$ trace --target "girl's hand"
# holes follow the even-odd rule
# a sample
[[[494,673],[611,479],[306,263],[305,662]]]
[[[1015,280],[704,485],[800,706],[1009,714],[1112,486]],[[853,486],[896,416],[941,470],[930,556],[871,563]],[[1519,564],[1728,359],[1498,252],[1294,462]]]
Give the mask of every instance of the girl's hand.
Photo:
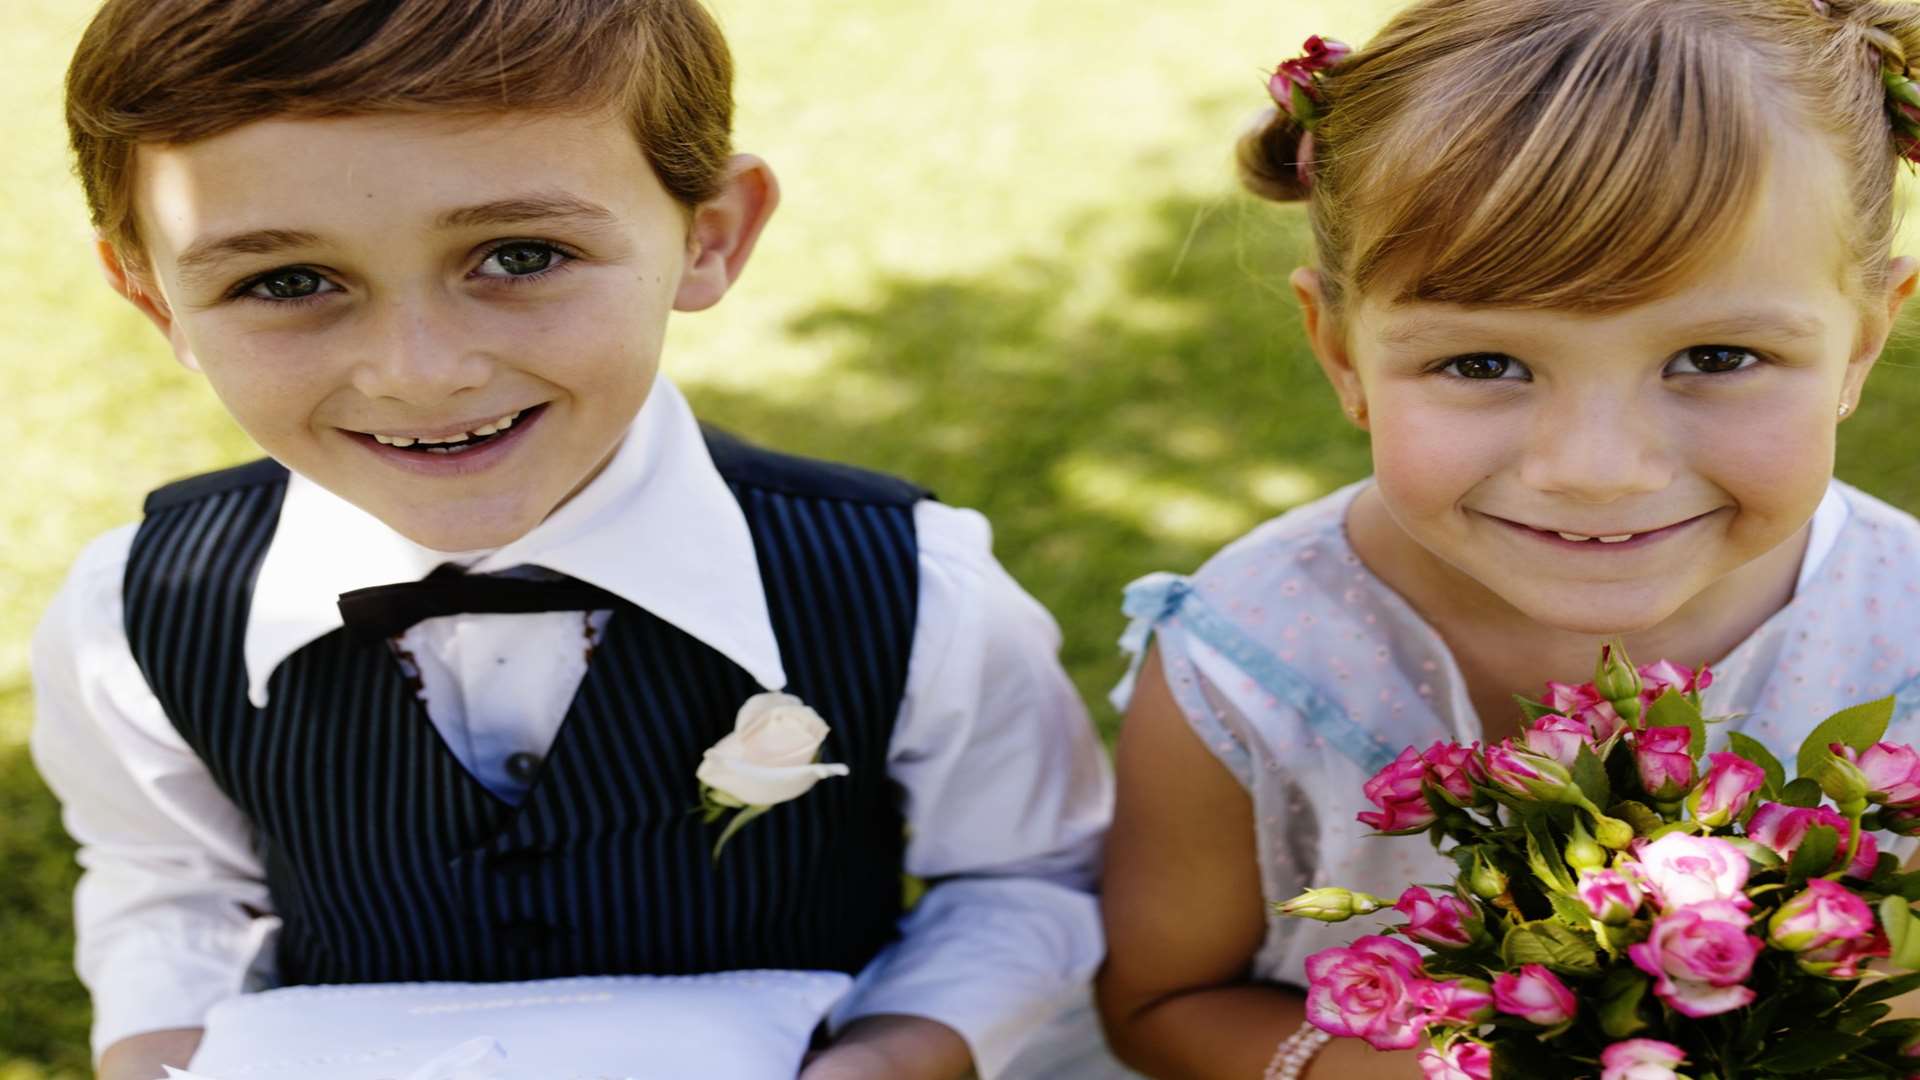
[[[197,1048],[203,1033],[201,1027],[147,1032],[117,1041],[103,1052],[96,1075],[98,1080],[157,1080],[165,1075],[165,1065],[184,1069]]]
[[[951,1027],[923,1017],[899,1015],[878,1015],[861,1018],[848,1026],[832,1044],[804,1060],[799,1080],[956,1080],[973,1075],[971,1052],[964,1041]]]

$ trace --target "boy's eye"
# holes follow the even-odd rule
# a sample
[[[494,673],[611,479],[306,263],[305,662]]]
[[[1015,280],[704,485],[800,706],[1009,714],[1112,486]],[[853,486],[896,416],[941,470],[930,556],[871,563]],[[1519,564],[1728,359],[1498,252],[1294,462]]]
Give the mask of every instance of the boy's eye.
[[[1441,370],[1451,372],[1458,377],[1475,380],[1527,379],[1526,369],[1510,357],[1498,354],[1471,354],[1454,358],[1442,366]]]
[[[255,280],[247,290],[248,294],[262,299],[281,300],[296,300],[312,296],[322,291],[327,283],[321,275],[312,270],[301,268],[287,268],[273,271]]]
[[[1668,364],[1667,374],[1717,374],[1741,370],[1758,363],[1760,358],[1750,350],[1736,346],[1709,345],[1690,347],[1684,350]]]
[[[557,249],[547,244],[528,242],[507,243],[494,249],[483,262],[481,266],[482,276],[505,276],[516,277],[539,273],[553,267]],[[498,273],[487,272],[489,266],[498,268]]]

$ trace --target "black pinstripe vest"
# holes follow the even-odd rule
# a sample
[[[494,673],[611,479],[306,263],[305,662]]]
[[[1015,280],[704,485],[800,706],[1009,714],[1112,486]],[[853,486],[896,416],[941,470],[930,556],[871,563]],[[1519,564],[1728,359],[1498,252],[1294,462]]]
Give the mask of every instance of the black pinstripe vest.
[[[531,792],[517,808],[499,800],[468,774],[437,734],[388,650],[337,630],[299,650],[272,674],[266,709],[248,703],[242,645],[253,582],[277,521],[287,474],[269,460],[175,483],[152,494],[131,551],[124,588],[126,628],[135,658],[173,723],[256,829],[275,908],[284,920],[278,953],[284,983],[524,979],[600,973],[676,974],[756,967],[858,970],[891,938],[901,907],[903,821],[885,755],[904,689],[919,590],[912,506],[925,492],[878,474],[775,454],[708,432],[709,450],[748,519],[789,687],[832,725],[823,758],[852,768],[744,827],[715,861],[709,851],[721,825],[702,825],[695,772],[703,750],[729,732],[739,705],[760,689],[739,665],[631,604],[617,609]]]

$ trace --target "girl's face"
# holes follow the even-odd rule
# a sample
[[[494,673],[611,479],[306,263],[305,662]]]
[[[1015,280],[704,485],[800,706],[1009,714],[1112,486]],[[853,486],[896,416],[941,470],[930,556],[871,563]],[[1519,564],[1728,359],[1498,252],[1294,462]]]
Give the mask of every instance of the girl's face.
[[[1361,406],[1372,441],[1379,496],[1394,524],[1422,549],[1535,622],[1579,633],[1623,633],[1658,626],[1715,582],[1796,537],[1819,503],[1832,474],[1836,422],[1843,404],[1852,409],[1897,308],[1914,284],[1912,260],[1897,260],[1887,295],[1864,305],[1847,292],[1841,230],[1846,212],[1837,162],[1815,149],[1771,171],[1745,229],[1671,294],[1609,315],[1420,303],[1388,304],[1366,296],[1348,313],[1343,341],[1318,313],[1318,287],[1310,271],[1296,277],[1322,360],[1347,406]]]

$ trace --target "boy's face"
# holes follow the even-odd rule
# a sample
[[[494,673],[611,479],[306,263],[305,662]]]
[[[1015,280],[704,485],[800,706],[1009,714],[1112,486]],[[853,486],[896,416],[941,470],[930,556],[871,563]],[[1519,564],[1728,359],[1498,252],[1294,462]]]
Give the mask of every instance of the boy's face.
[[[771,177],[745,237],[684,208],[665,192],[622,119],[611,115],[506,114],[476,117],[382,114],[332,119],[267,119],[196,143],[140,147],[136,161],[136,206],[151,265],[151,281],[123,288],[160,324],[182,361],[203,373],[236,420],[266,452],[432,549],[455,551],[499,546],[526,533],[590,480],[611,456],[653,384],[669,310],[707,307],[722,294],[771,206]]]

